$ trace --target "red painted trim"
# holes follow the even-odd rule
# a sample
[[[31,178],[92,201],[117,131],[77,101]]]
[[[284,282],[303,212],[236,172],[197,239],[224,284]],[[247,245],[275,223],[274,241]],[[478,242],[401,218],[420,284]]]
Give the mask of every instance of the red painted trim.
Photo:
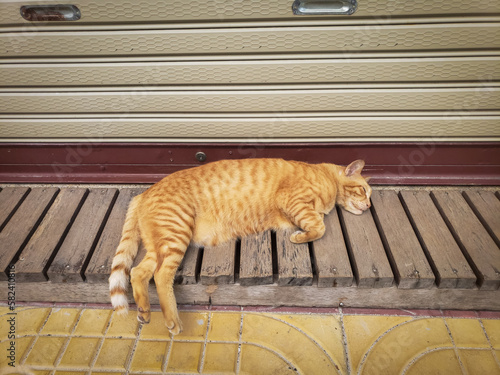
[[[209,161],[255,157],[277,157],[314,163],[327,162],[345,165],[356,159],[364,159],[367,163],[364,173],[373,177],[372,184],[426,184],[447,185],[451,184],[500,185],[500,142],[452,143],[297,143],[248,144],[219,143],[215,144],[143,143],[0,143],[0,182],[31,183],[154,183],[171,172],[203,164],[194,159],[197,151],[205,152]]]

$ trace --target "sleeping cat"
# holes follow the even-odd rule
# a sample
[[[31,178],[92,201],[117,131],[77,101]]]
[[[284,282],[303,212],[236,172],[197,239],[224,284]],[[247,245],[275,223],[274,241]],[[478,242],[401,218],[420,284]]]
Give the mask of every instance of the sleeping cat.
[[[179,334],[183,328],[179,318],[173,288],[173,281],[178,267],[190,242],[203,246],[213,246],[235,238],[272,229],[301,228],[291,235],[290,240],[296,244],[315,240],[323,236],[326,229],[322,218],[338,204],[354,214],[360,214],[370,207],[371,187],[360,173],[365,164],[363,160],[357,160],[346,167],[329,164],[310,164],[279,159],[247,159],[243,160],[224,160],[189,169],[176,172],[166,177],[132,200],[128,209],[120,243],[113,260],[111,274],[109,280],[112,305],[118,313],[126,313],[128,308],[126,293],[129,273],[135,301],[138,307],[138,321],[148,323],[150,319],[150,308],[148,290],[149,280],[154,276],[161,307],[167,327],[172,334]],[[141,239],[148,251],[141,263],[130,271]]]

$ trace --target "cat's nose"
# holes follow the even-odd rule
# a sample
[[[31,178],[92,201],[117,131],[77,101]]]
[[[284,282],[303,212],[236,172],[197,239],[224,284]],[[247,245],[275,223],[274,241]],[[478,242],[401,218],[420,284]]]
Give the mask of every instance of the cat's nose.
[[[367,208],[370,208],[371,207],[371,203],[369,200],[367,203]]]

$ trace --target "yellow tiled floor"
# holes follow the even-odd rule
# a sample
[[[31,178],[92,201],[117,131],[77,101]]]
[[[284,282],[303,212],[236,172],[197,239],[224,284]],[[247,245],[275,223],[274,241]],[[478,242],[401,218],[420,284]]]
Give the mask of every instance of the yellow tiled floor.
[[[12,316],[7,307],[0,306],[0,374],[171,374],[378,374],[479,374],[483,375],[500,374],[500,319],[472,317],[468,318],[448,316],[444,314],[384,314],[352,312],[258,312],[244,309],[228,311],[204,309],[180,312],[185,327],[182,334],[171,338],[164,325],[160,312],[153,312],[150,325],[138,325],[133,310],[125,317],[116,316],[110,309],[38,307],[18,307]],[[11,317],[15,317],[15,339],[9,338],[10,322]],[[8,366],[9,361],[14,361],[15,367]]]

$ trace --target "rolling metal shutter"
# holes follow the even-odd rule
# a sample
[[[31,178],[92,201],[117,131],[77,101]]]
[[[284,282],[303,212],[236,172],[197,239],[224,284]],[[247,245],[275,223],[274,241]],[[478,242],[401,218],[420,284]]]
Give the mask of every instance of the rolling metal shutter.
[[[4,142],[74,142],[91,140],[129,142],[236,142],[244,140],[301,142],[400,141],[497,141],[500,136],[500,1],[431,2],[422,0],[360,0],[355,13],[349,16],[294,16],[291,1],[137,1],[82,1],[73,3],[81,12],[81,20],[70,22],[30,22],[22,19],[19,8],[27,2],[9,1],[0,3],[0,140]],[[37,5],[61,3],[57,1],[37,1]]]

